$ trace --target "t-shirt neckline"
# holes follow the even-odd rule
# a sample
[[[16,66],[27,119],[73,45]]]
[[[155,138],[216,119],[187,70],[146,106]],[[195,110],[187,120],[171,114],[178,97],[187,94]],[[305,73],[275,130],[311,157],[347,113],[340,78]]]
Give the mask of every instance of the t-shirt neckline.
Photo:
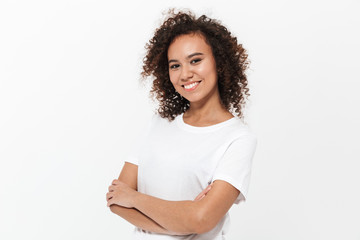
[[[236,121],[237,118],[235,116],[229,119],[219,123],[213,125],[201,127],[195,126],[190,125],[184,122],[183,118],[183,114],[185,113],[181,113],[181,114],[177,116],[176,121],[179,127],[185,130],[193,132],[209,132],[214,131],[229,125]]]

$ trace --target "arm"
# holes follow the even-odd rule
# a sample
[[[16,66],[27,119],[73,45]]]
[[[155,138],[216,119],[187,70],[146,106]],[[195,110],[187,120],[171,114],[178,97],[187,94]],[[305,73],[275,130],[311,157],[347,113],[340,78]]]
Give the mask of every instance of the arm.
[[[218,180],[214,182],[209,192],[200,201],[168,201],[140,193],[133,190],[120,181],[114,180],[113,185],[109,187],[114,190],[112,199],[108,201],[108,205],[115,204],[127,207],[134,207],[152,219],[165,228],[173,232],[188,233],[204,233],[209,231],[216,226],[216,225],[231,207],[240,192],[230,184],[224,181]]]
[[[126,208],[121,206],[115,205],[110,206],[110,210],[114,213],[118,215],[137,227],[148,231],[165,234],[176,235],[181,235],[181,234],[169,231],[164,228],[156,222],[136,209],[132,208]],[[135,191],[137,190],[137,173],[138,169],[137,165],[132,164],[126,162],[124,165],[122,170],[118,179],[126,184]]]
[[[118,215],[129,222],[135,226],[147,231],[159,233],[164,234],[172,234],[170,235],[176,234],[169,231],[168,231],[150,218],[146,216],[140,212],[136,209],[132,208],[126,208],[116,205],[112,205],[110,208],[112,212]]]

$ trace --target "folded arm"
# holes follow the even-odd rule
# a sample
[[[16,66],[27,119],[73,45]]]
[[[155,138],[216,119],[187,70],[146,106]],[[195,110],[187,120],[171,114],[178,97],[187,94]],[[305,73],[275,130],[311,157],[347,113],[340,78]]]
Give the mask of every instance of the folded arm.
[[[127,208],[116,205],[112,205],[110,208],[112,212],[118,215],[129,222],[130,223],[139,228],[144,230],[161,234],[176,235],[186,235],[189,233],[180,233],[172,232],[167,230],[157,223],[136,209],[132,208]]]
[[[142,213],[138,210],[134,208],[127,208],[114,204],[110,206],[110,210],[124,219],[135,226],[148,231],[162,234],[175,235],[183,235],[190,234],[185,232],[181,233],[173,232],[166,229],[160,225],[152,219]],[[125,163],[123,168],[118,179],[127,184],[128,186],[136,191],[137,189],[137,172],[138,166],[130,163]]]
[[[211,189],[203,199],[199,201],[168,201],[140,193],[136,192],[134,195],[133,202],[134,207],[146,215],[153,219],[163,227],[171,231],[184,233],[185,232],[189,232],[201,234],[209,231],[214,228],[217,224],[230,208],[239,194],[238,190],[228,183],[224,181],[215,181]]]
[[[182,233],[203,233],[209,231],[216,226],[216,225],[231,207],[240,192],[230,184],[224,181],[218,180],[213,183],[211,191],[207,193],[205,197],[198,201],[169,201],[161,199],[137,192],[132,189],[120,180],[114,180],[112,185],[108,188],[112,190],[109,194],[108,206],[114,204],[130,208],[135,208],[153,220],[161,226],[171,232]]]

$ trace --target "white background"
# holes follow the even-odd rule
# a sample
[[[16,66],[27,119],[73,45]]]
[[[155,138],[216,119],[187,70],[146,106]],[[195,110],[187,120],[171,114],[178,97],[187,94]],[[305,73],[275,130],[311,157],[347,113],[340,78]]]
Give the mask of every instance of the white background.
[[[163,12],[170,7],[188,7],[199,13],[221,20],[247,49],[252,63],[249,72],[251,96],[245,119],[258,137],[258,146],[254,161],[252,179],[248,201],[232,208],[232,224],[228,239],[267,240],[328,239],[360,239],[360,195],[359,110],[360,2],[355,0],[331,1],[258,1],[195,1],[191,0],[173,1],[130,1],[125,4],[120,1],[82,1],[78,0],[56,1],[2,1],[0,6],[0,239],[53,239],[129,239],[133,226],[110,212],[106,205],[105,195],[112,180],[118,177],[125,157],[137,134],[152,114],[155,106],[148,98],[147,88],[139,84],[141,65],[145,44],[161,21]]]

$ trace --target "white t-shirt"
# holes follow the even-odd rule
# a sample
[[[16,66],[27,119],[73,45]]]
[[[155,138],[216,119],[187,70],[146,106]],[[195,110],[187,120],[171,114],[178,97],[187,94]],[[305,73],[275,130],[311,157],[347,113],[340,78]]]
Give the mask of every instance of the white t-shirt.
[[[242,121],[236,117],[214,125],[203,127],[197,127],[186,124],[183,120],[183,114],[179,115],[171,122],[155,114],[131,153],[125,161],[138,165],[138,191],[145,194],[171,201],[194,200],[196,196],[212,182],[218,179],[228,182],[241,192],[235,202],[237,204],[247,196],[250,178],[252,160],[256,146],[256,137]],[[228,212],[221,220],[213,230],[203,234],[193,234],[185,236],[173,236],[153,233],[136,228],[132,239],[140,240],[185,239],[223,240],[229,226],[229,217]]]

